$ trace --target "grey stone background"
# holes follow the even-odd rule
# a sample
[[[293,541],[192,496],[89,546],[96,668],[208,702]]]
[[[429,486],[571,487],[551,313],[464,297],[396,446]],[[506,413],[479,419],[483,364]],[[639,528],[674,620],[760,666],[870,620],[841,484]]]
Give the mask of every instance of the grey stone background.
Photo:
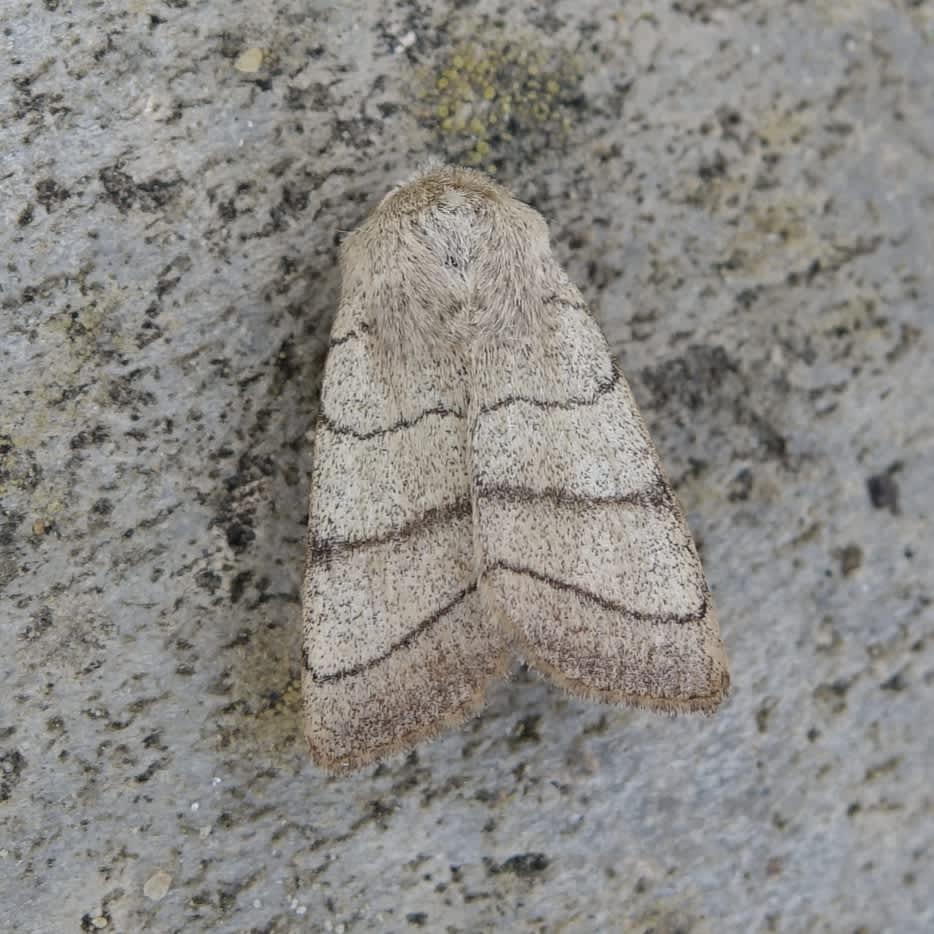
[[[934,929],[934,627],[931,517],[934,483],[934,4],[925,0],[604,2],[585,0],[516,4],[355,0],[2,2],[0,77],[0,361],[0,609],[0,929],[18,932],[125,931],[929,931]],[[603,322],[646,415],[700,542],[733,664],[734,693],[712,719],[673,719],[573,702],[526,672],[494,690],[483,717],[411,755],[336,781],[309,764],[299,724],[299,603],[310,445],[319,378],[338,290],[337,243],[393,185],[429,156],[485,165],[551,220],[555,249]]]

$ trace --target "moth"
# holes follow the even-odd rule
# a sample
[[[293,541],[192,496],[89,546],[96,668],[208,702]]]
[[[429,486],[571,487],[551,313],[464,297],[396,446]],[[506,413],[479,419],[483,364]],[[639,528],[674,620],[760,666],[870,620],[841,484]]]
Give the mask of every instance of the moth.
[[[305,731],[313,759],[331,772],[344,772],[410,747],[479,711],[488,685],[520,659],[575,696],[668,712],[712,711],[730,687],[728,665],[707,583],[690,533],[625,380],[584,300],[553,257],[543,217],[480,172],[454,167],[428,169],[390,192],[366,221],[343,242],[341,296],[326,361],[313,456],[309,534],[303,594],[303,696]]]

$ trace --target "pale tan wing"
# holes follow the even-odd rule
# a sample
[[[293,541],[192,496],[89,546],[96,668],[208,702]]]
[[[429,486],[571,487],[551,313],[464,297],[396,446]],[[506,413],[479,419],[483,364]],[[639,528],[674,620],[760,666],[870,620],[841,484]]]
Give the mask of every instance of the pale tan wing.
[[[533,335],[508,343],[492,343],[477,355],[472,367],[471,456],[478,550],[482,558],[481,594],[516,633],[519,653],[563,687],[583,696],[670,711],[713,710],[729,689],[728,665],[706,581],[691,537],[626,382],[615,367],[604,338],[575,289],[566,283],[543,304],[541,325]]]
[[[504,638],[485,615],[477,589],[467,462],[466,377],[463,363],[420,355],[396,359],[391,372],[383,365],[373,334],[345,310],[338,318],[325,371],[311,485],[309,547],[303,598],[304,638],[303,690],[306,734],[314,760],[334,772],[350,769],[409,746],[470,714],[480,704],[486,682],[505,668]]]

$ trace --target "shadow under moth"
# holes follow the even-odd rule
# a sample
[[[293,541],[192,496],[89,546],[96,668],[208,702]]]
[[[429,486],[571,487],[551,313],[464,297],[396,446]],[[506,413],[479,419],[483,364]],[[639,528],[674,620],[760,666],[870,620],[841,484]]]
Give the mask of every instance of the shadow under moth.
[[[314,761],[332,772],[345,772],[414,745],[477,712],[491,680],[504,676],[517,656],[575,696],[675,713],[714,710],[729,689],[728,663],[695,545],[626,382],[584,300],[551,254],[547,224],[537,212],[476,171],[447,167],[428,170],[391,192],[341,247],[342,289],[325,369],[314,453],[304,597],[303,696],[306,735]]]

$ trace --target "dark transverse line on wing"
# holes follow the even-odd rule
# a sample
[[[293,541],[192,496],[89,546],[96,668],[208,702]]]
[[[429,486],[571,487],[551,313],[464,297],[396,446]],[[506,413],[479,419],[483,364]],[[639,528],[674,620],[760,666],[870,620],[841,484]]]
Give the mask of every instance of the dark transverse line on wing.
[[[671,507],[674,501],[671,491],[660,472],[656,472],[655,477],[649,485],[638,491],[607,496],[577,494],[550,487],[540,491],[525,486],[503,484],[479,487],[476,492],[478,499],[487,500],[501,500],[526,503],[548,501],[558,505],[586,508],[616,505],[628,505],[646,508]]]
[[[632,609],[617,601],[613,601],[573,584],[536,571],[530,568],[511,564],[505,561],[497,561],[485,569],[483,573],[487,574],[500,570],[529,577],[559,590],[573,593],[579,597],[604,609],[621,613],[636,621],[670,625],[681,625],[698,622],[706,616],[708,609],[708,599],[705,591],[698,609],[685,614],[661,613],[648,613]]]
[[[708,611],[708,599],[705,591],[700,606],[697,610],[687,614],[652,614],[630,609],[623,604],[608,600],[575,585],[526,568],[499,561],[485,569],[484,574],[502,570],[516,574],[530,577],[555,589],[572,593],[584,600],[605,609],[621,613],[635,620],[663,625],[683,625],[697,622],[703,619]],[[476,582],[461,591],[448,603],[423,620],[399,640],[378,656],[356,665],[327,674],[321,674],[313,669],[303,646],[303,662],[315,683],[331,683],[361,674],[378,666],[399,650],[407,647],[432,627],[476,590],[478,586]]]
[[[441,406],[425,410],[413,418],[401,420],[388,427],[364,432],[360,432],[348,426],[339,424],[322,412],[319,416],[319,427],[322,426],[334,434],[351,436],[357,440],[363,441],[411,428],[422,420],[431,416],[464,418],[465,414],[461,411]]]
[[[414,642],[421,634],[429,629],[462,602],[477,589],[477,582],[474,583],[460,591],[452,600],[422,621],[408,633],[382,653],[367,661],[329,674],[320,674],[312,668],[303,647],[303,659],[305,668],[311,672],[314,683],[330,683],[358,675],[377,666],[399,650],[405,648]]]
[[[358,539],[312,539],[310,550],[312,563],[326,562],[338,554],[362,548],[376,546],[393,542],[397,543],[428,529],[435,525],[469,516],[472,510],[470,497],[466,496],[446,505],[428,509],[412,520],[382,534]]]
[[[515,395],[507,397],[489,405],[481,407],[479,415],[486,415],[512,405],[520,403],[528,404],[544,410],[569,410],[573,408],[592,406],[616,387],[620,381],[621,375],[615,365],[611,376],[600,384],[591,397],[565,400],[540,400],[530,397]],[[337,422],[324,413],[319,416],[319,424],[335,434],[350,436],[358,440],[367,440],[411,428],[425,418],[432,416],[466,418],[466,412],[444,406],[437,406],[421,412],[416,416],[398,421],[389,426],[362,432]]]
[[[616,387],[621,379],[621,373],[614,364],[610,377],[600,383],[592,396],[585,398],[574,398],[566,400],[557,400],[545,401],[525,396],[513,395],[480,408],[479,415],[485,415],[517,403],[523,403],[547,410],[555,409],[562,410],[569,410],[575,408],[592,406]]]
[[[583,509],[596,507],[618,505],[648,508],[672,508],[675,501],[667,484],[659,472],[651,485],[640,491],[604,497],[568,493],[554,488],[537,491],[520,485],[501,485],[479,488],[476,492],[477,499],[532,503],[546,501],[561,506],[570,506]],[[311,563],[326,563],[338,555],[356,550],[391,543],[399,543],[436,525],[470,516],[472,512],[471,497],[464,496],[446,505],[431,508],[406,523],[381,534],[354,539],[312,538],[310,550]]]
[[[365,334],[369,334],[372,330],[371,326],[365,323],[360,323],[357,330],[351,330],[342,335],[330,338],[329,346],[332,348],[359,338]]]

